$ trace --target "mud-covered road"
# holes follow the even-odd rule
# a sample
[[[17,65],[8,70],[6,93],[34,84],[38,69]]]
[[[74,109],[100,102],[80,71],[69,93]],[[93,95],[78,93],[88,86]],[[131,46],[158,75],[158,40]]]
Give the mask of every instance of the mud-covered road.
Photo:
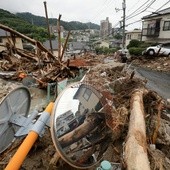
[[[165,99],[166,99],[170,98],[170,73],[161,72],[147,69],[148,68],[136,67],[131,66],[132,69],[135,69],[136,73],[136,75],[142,77],[144,80],[146,77],[147,82],[146,87],[147,85],[147,88],[155,91],[161,96]]]

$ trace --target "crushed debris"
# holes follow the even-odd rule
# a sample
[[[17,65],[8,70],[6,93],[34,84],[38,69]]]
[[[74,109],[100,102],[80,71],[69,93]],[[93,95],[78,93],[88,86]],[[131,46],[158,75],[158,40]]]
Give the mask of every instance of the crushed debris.
[[[158,56],[153,58],[154,57],[148,58],[143,57],[145,56],[140,56],[142,57],[135,58],[132,60],[132,64],[140,67],[147,68],[153,70],[165,72],[169,73],[170,71],[170,57],[163,57],[159,56],[158,58]]]
[[[15,43],[9,41],[6,46],[7,50],[0,53],[0,76],[9,80],[7,81],[0,81],[0,96],[1,100],[6,94],[20,84],[16,83],[14,86],[11,80],[16,80],[20,81],[29,76],[36,80],[41,87],[46,87],[47,83],[52,82],[59,81],[65,78],[74,77],[78,74],[79,68],[83,68],[88,69],[85,77],[82,81],[92,85],[101,93],[102,93],[108,103],[107,107],[104,107],[102,111],[105,113],[105,118],[106,124],[112,132],[111,141],[103,142],[103,146],[109,146],[104,155],[103,159],[107,160],[113,163],[118,164],[125,170],[129,165],[125,157],[127,142],[131,134],[129,132],[130,116],[134,106],[133,104],[135,96],[138,92],[143,96],[142,101],[139,105],[143,109],[144,113],[143,115],[146,126],[146,140],[144,142],[140,131],[136,135],[139,144],[142,140],[141,146],[145,147],[146,152],[147,151],[151,170],[160,169],[170,170],[170,156],[169,152],[170,148],[170,110],[169,103],[163,99],[155,92],[147,89],[145,81],[135,76],[135,71],[129,72],[123,63],[116,62],[109,58],[109,62],[105,62],[108,58],[102,55],[87,54],[64,62],[57,60],[49,51],[45,50],[41,47],[35,52],[30,52],[15,48]],[[38,139],[22,165],[22,169],[28,170],[33,169],[42,170],[51,169],[77,169],[72,167],[71,167],[60,158],[57,164],[54,160],[56,151],[51,139],[49,128],[46,128],[44,136]],[[132,61],[132,64],[156,70],[170,72],[170,62],[169,58],[159,58],[151,60],[140,58]],[[11,147],[10,147],[0,155],[0,169],[4,169],[22,141],[17,139]],[[96,166],[88,170],[95,170],[99,165]]]

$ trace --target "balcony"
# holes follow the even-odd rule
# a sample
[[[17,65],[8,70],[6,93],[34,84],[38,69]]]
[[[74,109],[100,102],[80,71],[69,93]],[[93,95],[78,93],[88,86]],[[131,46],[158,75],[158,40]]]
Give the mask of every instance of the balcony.
[[[153,27],[149,28],[143,28],[142,33],[143,36],[154,37],[158,37],[160,32],[160,27]]]

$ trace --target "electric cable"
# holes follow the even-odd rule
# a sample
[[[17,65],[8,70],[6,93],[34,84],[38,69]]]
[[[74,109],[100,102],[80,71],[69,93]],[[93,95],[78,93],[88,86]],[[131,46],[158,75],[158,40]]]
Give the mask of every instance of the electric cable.
[[[144,9],[138,13],[131,16],[127,16],[126,19],[127,20],[131,19],[132,18],[137,16],[138,15],[139,15],[144,12],[154,3],[155,3],[156,0],[151,0],[153,1],[144,8],[146,9]]]
[[[156,12],[157,12],[161,9],[166,5],[169,3],[170,3],[170,0],[168,0],[168,1],[155,11]]]
[[[139,10],[143,9],[147,3],[151,2],[149,1],[154,1],[152,0],[147,1],[149,0],[146,1],[134,11],[126,17],[131,17],[129,16],[136,14],[134,13],[139,12]]]

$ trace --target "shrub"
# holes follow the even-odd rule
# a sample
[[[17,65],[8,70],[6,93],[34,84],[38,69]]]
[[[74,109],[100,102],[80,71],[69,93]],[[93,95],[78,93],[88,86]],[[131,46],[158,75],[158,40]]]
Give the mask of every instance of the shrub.
[[[96,54],[106,54],[104,55],[112,54],[118,50],[115,48],[99,47],[97,47],[95,48]]]
[[[128,49],[132,47],[141,47],[139,46],[143,43],[141,41],[137,40],[131,40],[129,44],[128,46],[127,44],[127,47]]]
[[[132,55],[138,56],[142,55],[142,51],[146,50],[144,49],[146,48],[136,47],[131,47],[133,48],[129,48],[129,52],[131,56]]]

